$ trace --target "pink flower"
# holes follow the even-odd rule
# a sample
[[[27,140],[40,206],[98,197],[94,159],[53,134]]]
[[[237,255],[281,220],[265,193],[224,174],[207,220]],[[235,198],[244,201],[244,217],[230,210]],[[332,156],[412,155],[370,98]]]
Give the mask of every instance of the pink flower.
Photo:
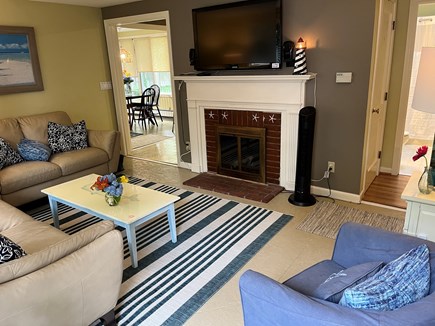
[[[423,157],[427,154],[428,148],[428,146],[422,146],[418,148],[416,154],[412,157],[413,161],[415,161],[422,157]]]

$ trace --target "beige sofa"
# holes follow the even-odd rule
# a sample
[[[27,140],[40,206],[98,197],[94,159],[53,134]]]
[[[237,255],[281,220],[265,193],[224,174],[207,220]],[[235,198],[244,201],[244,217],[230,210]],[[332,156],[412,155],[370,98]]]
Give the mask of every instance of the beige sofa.
[[[43,197],[41,189],[83,176],[91,173],[104,174],[117,171],[120,153],[120,137],[118,131],[104,131],[88,130],[88,148],[66,152],[53,154],[48,162],[34,161],[26,161],[0,169],[0,199],[17,206]],[[6,140],[16,150],[19,142],[24,138],[48,144],[48,136],[47,129],[49,120],[64,125],[73,125],[67,113],[59,111],[35,115],[4,119],[0,119],[0,137]]]
[[[105,324],[110,324],[110,318],[114,318],[113,308],[115,307],[119,294],[123,269],[123,241],[121,233],[115,229],[112,221],[102,221],[70,236],[47,224],[39,222],[12,206],[0,200],[0,233],[20,245],[27,255],[0,265],[0,325],[30,325],[35,326],[60,325],[64,326],[89,325],[104,315]]]

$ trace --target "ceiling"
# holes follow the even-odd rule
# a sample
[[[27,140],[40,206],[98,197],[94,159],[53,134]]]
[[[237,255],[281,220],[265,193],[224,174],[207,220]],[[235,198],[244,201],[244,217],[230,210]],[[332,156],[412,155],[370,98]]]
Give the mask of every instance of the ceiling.
[[[29,1],[44,2],[74,5],[93,7],[101,8],[116,5],[134,2],[139,1],[137,0],[31,0]]]

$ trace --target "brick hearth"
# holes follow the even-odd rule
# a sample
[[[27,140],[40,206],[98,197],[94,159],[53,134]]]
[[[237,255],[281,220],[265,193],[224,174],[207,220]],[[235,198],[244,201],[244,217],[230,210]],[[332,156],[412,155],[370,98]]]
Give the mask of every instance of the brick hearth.
[[[221,109],[204,109],[207,155],[208,172],[217,172],[217,148],[216,129],[217,125],[224,125],[244,127],[266,128],[266,183],[275,184],[280,184],[280,154],[281,132],[281,113],[253,111],[229,110]]]

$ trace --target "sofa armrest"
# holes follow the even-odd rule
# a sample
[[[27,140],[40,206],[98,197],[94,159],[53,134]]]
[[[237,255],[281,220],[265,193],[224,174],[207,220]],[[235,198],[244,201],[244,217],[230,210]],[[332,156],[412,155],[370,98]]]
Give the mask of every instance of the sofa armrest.
[[[99,148],[105,151],[108,155],[109,159],[108,166],[109,172],[116,172],[118,169],[119,160],[120,156],[120,134],[118,131],[88,130],[88,142],[89,146]]]
[[[0,219],[0,233],[5,230],[9,229],[25,222],[34,221],[31,217],[13,206],[1,200],[0,201],[0,210],[1,214]]]
[[[88,134],[88,146],[93,147],[99,148],[105,151],[108,155],[111,160],[116,153],[116,148],[117,139],[119,136],[119,132],[111,130],[112,131],[104,130],[87,130]]]
[[[241,276],[239,285],[242,301],[245,326],[280,325],[304,326],[311,325],[322,325],[326,326],[347,325],[353,325],[357,326],[368,325],[378,325],[378,313],[374,312],[365,313],[361,310],[352,309],[329,302],[306,296],[257,272],[248,270]]]
[[[47,247],[42,250],[11,261],[0,265],[0,284],[4,283],[31,273],[57,261],[62,258],[73,253],[74,252],[87,245],[108,232],[114,229],[114,225],[112,221],[101,221],[76,233],[68,237],[61,241]]]
[[[397,258],[404,253],[414,248],[423,243],[427,244],[431,252],[435,251],[435,243],[430,242],[425,240],[399,233],[391,232],[381,229],[355,223],[344,223],[340,230],[335,243],[332,260],[341,265],[347,267],[371,261],[382,261],[386,263]]]
[[[118,297],[122,280],[123,262],[123,242],[121,233],[116,230],[112,230],[75,252],[43,268],[32,273],[0,285],[0,325],[88,325],[115,307]]]

